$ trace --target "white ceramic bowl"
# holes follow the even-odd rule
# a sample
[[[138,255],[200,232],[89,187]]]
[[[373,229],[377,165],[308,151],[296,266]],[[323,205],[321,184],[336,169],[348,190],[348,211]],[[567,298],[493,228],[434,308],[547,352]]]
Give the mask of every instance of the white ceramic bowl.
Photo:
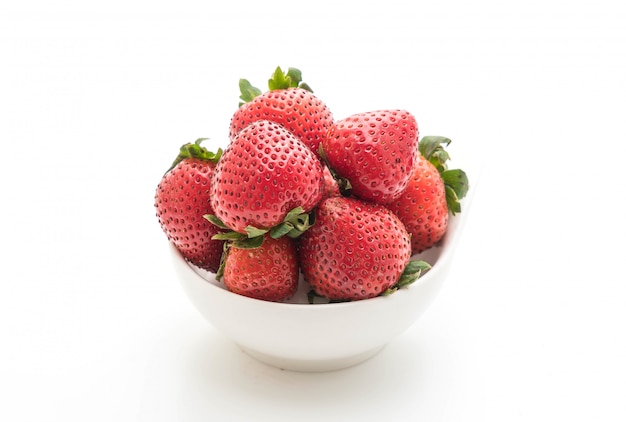
[[[467,173],[470,183],[468,195],[462,200],[462,212],[450,218],[447,232],[440,244],[413,258],[423,259],[431,264],[432,268],[411,285],[387,296],[353,302],[309,304],[306,295],[310,289],[301,278],[299,292],[287,303],[276,303],[253,299],[227,291],[223,283],[215,281],[215,275],[188,264],[174,247],[170,245],[172,260],[184,291],[198,311],[217,329],[231,339],[250,355],[265,363],[285,369],[301,371],[326,371],[344,368],[360,363],[373,356],[392,340],[412,325],[426,310],[433,301],[443,284],[451,265],[455,249],[468,216],[482,167],[473,150],[467,144],[467,149],[454,152],[453,158],[461,157],[458,163],[454,158],[450,163],[450,168],[462,168]]]
[[[432,269],[425,273],[415,283],[388,296],[359,301],[339,303],[308,304],[306,297],[307,287],[302,285],[297,295],[288,303],[276,303],[253,299],[229,292],[214,276],[187,263],[174,247],[170,246],[174,266],[184,290],[193,304],[212,325],[232,340],[251,356],[268,364],[285,369],[301,371],[328,371],[352,366],[373,356],[389,342],[408,328],[419,318],[433,301],[441,287],[450,268],[455,248],[468,214],[471,197],[476,184],[469,173],[471,186],[470,193],[462,202],[463,212],[450,218],[448,230],[441,244],[418,256],[433,265]]]

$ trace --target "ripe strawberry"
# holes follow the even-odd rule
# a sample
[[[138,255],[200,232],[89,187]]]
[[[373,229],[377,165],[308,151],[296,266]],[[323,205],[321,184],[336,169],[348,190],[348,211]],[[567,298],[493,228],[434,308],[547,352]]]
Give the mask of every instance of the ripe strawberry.
[[[301,216],[311,211],[321,199],[324,191],[324,182],[322,164],[304,144],[279,124],[268,121],[258,121],[249,125],[236,136],[224,152],[217,166],[211,192],[211,203],[219,224],[241,234],[247,234],[251,237],[276,227],[283,227],[284,222],[288,225],[306,224],[306,218]]]
[[[199,139],[194,143],[189,143],[182,146],[178,156],[170,168],[165,174],[158,185],[155,196],[156,215],[161,226],[167,237],[188,261],[199,267],[215,273],[219,268],[224,242],[219,240],[212,240],[212,236],[222,231],[202,217],[213,212],[210,202],[210,187],[216,164],[221,154],[221,149],[215,155],[199,144],[205,139]]]
[[[302,235],[299,241],[299,252],[301,268],[304,278],[318,294],[332,300],[359,300],[378,296],[394,288],[400,282],[400,287],[413,281],[420,274],[404,274],[405,278],[401,279],[411,256],[410,237],[401,221],[383,205],[366,202],[355,198],[333,197],[322,201],[316,209],[315,224]],[[418,266],[420,271],[427,266]]]
[[[227,249],[224,262],[223,275],[224,282],[227,289],[235,293],[258,299],[278,302],[287,300],[295,294],[298,286],[299,272],[297,251],[295,241],[288,237],[282,237],[276,240],[269,236],[262,236],[262,244],[257,248],[238,247],[236,242],[232,243]]]
[[[230,140],[234,139],[240,131],[251,123],[260,120],[268,120],[282,125],[310,148],[317,156],[319,145],[333,121],[332,114],[324,102],[315,96],[309,86],[301,82],[301,71],[290,67],[287,75],[278,67],[272,77],[268,82],[269,91],[263,93],[257,88],[252,87],[248,81],[244,79],[240,80],[240,87],[242,94],[240,98],[244,101],[232,117],[230,127]]]
[[[347,179],[351,187],[351,193],[362,199],[379,203],[388,203],[398,197],[406,187],[416,160],[418,141],[418,130],[416,120],[412,114],[403,110],[383,110],[356,114],[334,123],[330,128],[327,135],[322,142],[323,153],[328,164],[340,177]]]
[[[337,181],[329,169],[325,164],[323,167],[323,174],[325,187],[324,192],[323,198],[325,198],[337,196],[341,196],[341,192]]]
[[[449,157],[443,148],[442,143],[449,144],[451,140],[441,137],[424,137],[420,143],[420,154],[414,171],[409,182],[408,186],[399,198],[388,206],[403,222],[411,236],[412,254],[419,253],[433,246],[442,239],[447,230],[448,218],[450,212],[454,214],[461,211],[459,200],[464,197],[468,189],[467,175],[461,170],[448,170],[445,163]]]

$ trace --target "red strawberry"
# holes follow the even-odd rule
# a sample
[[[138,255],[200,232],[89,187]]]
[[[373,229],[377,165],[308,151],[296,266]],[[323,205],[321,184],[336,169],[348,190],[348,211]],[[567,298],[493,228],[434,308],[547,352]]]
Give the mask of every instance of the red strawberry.
[[[323,175],[325,184],[324,195],[323,197],[325,198],[337,196],[341,196],[340,188],[337,181],[328,167],[325,164],[323,167]]]
[[[333,300],[357,300],[371,298],[386,292],[400,282],[411,256],[410,237],[401,221],[383,205],[366,202],[355,198],[333,197],[321,202],[316,209],[315,224],[302,235],[299,241],[299,250],[301,269],[304,277],[317,294]],[[415,280],[405,273],[406,278],[400,284],[401,286]]]
[[[404,223],[411,236],[412,254],[419,253],[431,247],[441,239],[447,230],[448,212],[445,196],[445,186],[436,168],[425,158],[420,155],[418,159],[418,164],[409,182],[408,186],[400,197],[388,206]]]
[[[412,254],[419,253],[433,246],[442,239],[447,230],[449,212],[455,213],[461,211],[459,200],[464,197],[468,189],[467,175],[461,170],[450,170],[446,168],[445,162],[449,157],[443,148],[442,143],[449,144],[450,140],[442,137],[424,137],[420,143],[420,153],[417,164],[408,186],[399,198],[387,206],[400,218],[411,235]]]
[[[379,203],[388,203],[398,197],[406,187],[414,166],[417,153],[418,139],[418,130],[416,120],[412,114],[403,110],[386,110],[355,114],[332,125],[322,143],[323,151],[328,164],[340,177],[347,179],[351,187],[351,193],[362,199]]]
[[[298,287],[299,273],[297,252],[295,241],[288,237],[282,237],[276,240],[269,236],[263,236],[262,244],[255,248],[238,248],[236,242],[229,246],[224,262],[223,276],[225,285],[232,292],[253,298],[270,301],[285,301],[294,295]]]
[[[205,139],[198,139],[194,144],[189,143],[182,146],[179,155],[170,168],[162,178],[156,190],[155,199],[156,215],[161,226],[168,238],[188,261],[201,268],[214,272],[218,270],[223,249],[223,241],[211,240],[213,236],[221,231],[202,217],[213,212],[210,202],[210,187],[216,164],[221,154],[221,149],[215,155],[199,144]]]
[[[241,131],[224,152],[217,166],[212,188],[211,203],[220,224],[236,232],[252,236],[276,227],[283,227],[282,223],[299,224],[303,215],[311,211],[321,199],[324,191],[324,182],[322,164],[304,144],[279,124],[268,121],[258,121],[251,124]]]
[[[244,79],[240,80],[241,98],[244,102],[232,117],[230,127],[230,138],[234,139],[239,132],[251,123],[260,120],[268,120],[282,125],[310,148],[317,156],[319,145],[333,121],[333,116],[326,104],[314,95],[309,86],[301,82],[301,72],[291,67],[286,75],[279,66],[268,83],[270,90],[262,94],[259,89],[252,87],[248,81]]]

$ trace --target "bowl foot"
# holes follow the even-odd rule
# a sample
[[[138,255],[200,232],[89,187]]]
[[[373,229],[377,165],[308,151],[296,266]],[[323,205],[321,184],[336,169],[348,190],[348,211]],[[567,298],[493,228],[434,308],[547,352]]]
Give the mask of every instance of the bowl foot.
[[[271,366],[281,369],[299,372],[326,372],[344,369],[361,363],[375,356],[384,346],[379,347],[359,354],[336,359],[320,360],[304,360],[292,359],[276,356],[269,355],[240,345],[239,346],[244,352],[255,359]]]

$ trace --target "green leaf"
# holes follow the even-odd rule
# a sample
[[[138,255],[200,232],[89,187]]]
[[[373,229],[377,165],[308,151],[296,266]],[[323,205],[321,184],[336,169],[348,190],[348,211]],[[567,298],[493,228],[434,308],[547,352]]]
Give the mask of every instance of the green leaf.
[[[221,229],[230,230],[230,228],[225,225],[217,216],[211,214],[207,214],[203,216],[203,217],[216,226]]]
[[[312,226],[315,219],[311,216],[316,211],[312,211],[311,214],[305,213],[303,207],[297,207],[288,214],[287,218],[285,218],[285,223],[292,226],[291,230],[286,234],[292,238],[297,238]]]
[[[441,174],[443,180],[445,185],[451,187],[455,192],[458,198],[461,199],[465,197],[469,189],[469,183],[467,175],[463,170],[459,169],[450,169],[452,170],[447,170]]]
[[[431,156],[429,160],[436,168],[439,173],[441,173],[447,170],[447,166],[446,162],[450,159],[450,157],[446,150],[441,149],[434,152]]]
[[[418,147],[419,151],[425,158],[430,160],[431,157],[436,151],[444,149],[443,145],[447,146],[451,143],[451,139],[441,136],[424,136],[419,142]]]
[[[310,86],[302,81],[302,74],[299,69],[290,67],[286,73],[278,66],[268,81],[268,87],[270,91],[291,88],[301,88],[311,92],[313,92]]]
[[[441,136],[425,136],[420,140],[419,147],[420,153],[436,167],[442,178],[444,183],[448,208],[452,215],[461,212],[461,207],[460,200],[465,197],[469,189],[469,183],[467,175],[463,170],[457,169],[448,170],[446,162],[451,158],[444,147],[451,143],[451,139]]]
[[[291,88],[289,87],[293,87],[290,76],[284,73],[280,67],[277,67],[273,75],[268,81],[268,86],[270,91]]]
[[[380,294],[380,296],[388,296],[394,293],[398,290],[398,289],[395,285],[387,289]]]
[[[193,143],[188,143],[184,144],[180,147],[178,155],[166,172],[171,170],[179,163],[185,159],[195,158],[216,164],[222,156],[223,150],[220,148],[215,152],[210,151],[201,145],[201,143],[210,138],[199,138]]]
[[[300,215],[294,222],[290,223],[293,224],[294,228],[301,232],[303,232],[307,230],[313,224],[310,224],[310,215],[305,213],[305,214]]]
[[[446,162],[451,158],[444,147],[450,144],[451,140],[448,138],[440,136],[425,136],[420,140],[418,148],[421,154],[430,162],[435,166],[440,173],[446,170],[447,168]]]
[[[461,212],[461,207],[460,200],[465,197],[469,189],[469,182],[466,174],[462,169],[445,170],[441,175],[442,179],[443,179],[446,193],[446,201],[450,212],[454,215]]]
[[[283,221],[290,222],[297,220],[304,212],[304,208],[300,206],[295,208],[288,212]]]
[[[230,245],[229,242],[225,242],[223,247],[223,251],[220,260],[220,264],[217,271],[215,276],[217,281],[220,281],[224,273],[225,267],[225,263],[230,249]]]
[[[249,81],[245,79],[239,79],[239,86],[241,94],[240,99],[243,101],[239,103],[239,107],[240,106],[251,101],[258,96],[262,94],[261,90],[251,85]]]
[[[459,199],[456,193],[453,188],[449,186],[445,186],[446,200],[449,212],[453,215],[461,212],[461,204]]]
[[[297,238],[312,226],[315,217],[310,217],[315,213],[307,214],[302,207],[297,207],[288,212],[288,213],[280,224],[277,225],[270,230],[270,235],[274,240],[286,235],[291,238]]]
[[[254,249],[259,247],[263,244],[264,236],[260,235],[262,236],[258,236],[250,238],[241,238],[243,239],[233,241],[231,246],[242,249]]]
[[[235,240],[246,239],[247,237],[246,235],[233,231],[228,231],[226,232],[218,233],[212,236],[213,241],[214,240]]]
[[[404,270],[395,286],[398,288],[402,288],[407,286],[413,283],[421,276],[422,272],[427,270],[431,268],[430,264],[424,261],[418,260],[411,260],[407,265]]]
[[[284,222],[274,227],[270,230],[270,235],[273,239],[277,239],[285,235],[288,235],[294,228],[293,224],[292,224],[288,222]]]
[[[259,247],[262,244],[264,236],[261,234],[251,237],[249,237],[245,234],[240,233],[233,231],[227,231],[229,232],[218,233],[213,236],[212,239],[217,240],[223,240],[227,241],[225,247],[227,245],[239,248],[246,249],[251,249]],[[250,232],[254,234],[256,229],[249,225],[248,228],[251,228]],[[263,230],[259,230],[260,233]]]
[[[245,228],[245,230],[248,238],[255,238],[263,235],[268,232],[268,229],[260,229],[250,225]]]
[[[297,86],[300,88],[304,90],[308,91],[312,93],[314,92],[310,86],[306,83],[302,82]]]
[[[290,86],[293,87],[298,87],[299,85],[302,81],[302,74],[300,70],[295,68],[290,67],[288,70],[286,77],[290,79]]]

